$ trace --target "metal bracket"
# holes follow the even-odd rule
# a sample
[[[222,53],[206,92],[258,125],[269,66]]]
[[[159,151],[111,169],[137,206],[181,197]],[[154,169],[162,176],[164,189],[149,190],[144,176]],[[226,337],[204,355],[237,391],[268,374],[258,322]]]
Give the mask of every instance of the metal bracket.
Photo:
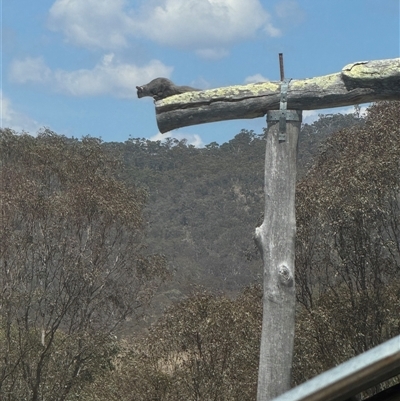
[[[279,111],[268,111],[267,116],[267,122],[279,121],[279,142],[283,142],[286,141],[286,121],[290,120],[291,121],[298,121],[298,115],[297,113],[287,109],[287,95],[289,84],[292,79],[284,79],[281,84],[280,103],[280,107]]]

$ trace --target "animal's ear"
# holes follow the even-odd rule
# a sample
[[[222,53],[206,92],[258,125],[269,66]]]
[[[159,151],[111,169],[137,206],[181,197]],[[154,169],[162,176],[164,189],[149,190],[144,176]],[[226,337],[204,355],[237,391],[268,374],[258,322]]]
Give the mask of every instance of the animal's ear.
[[[143,87],[139,86],[136,86],[137,90],[137,94],[138,98],[142,98],[144,96],[143,93]]]

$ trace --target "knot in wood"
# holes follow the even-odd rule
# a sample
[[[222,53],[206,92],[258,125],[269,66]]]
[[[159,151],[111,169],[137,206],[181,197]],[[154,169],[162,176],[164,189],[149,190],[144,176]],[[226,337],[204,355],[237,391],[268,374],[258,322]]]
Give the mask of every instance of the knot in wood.
[[[282,284],[286,286],[292,286],[293,284],[293,276],[290,269],[285,265],[281,265],[278,270],[279,279]]]

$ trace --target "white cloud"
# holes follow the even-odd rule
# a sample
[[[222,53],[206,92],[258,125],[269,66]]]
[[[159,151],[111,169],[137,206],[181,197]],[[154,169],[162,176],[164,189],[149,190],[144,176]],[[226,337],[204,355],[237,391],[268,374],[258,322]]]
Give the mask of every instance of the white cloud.
[[[262,82],[266,82],[270,80],[269,79],[264,77],[264,76],[259,73],[256,74],[251,76],[246,77],[244,81],[245,83],[246,84]]]
[[[137,7],[128,9],[129,3],[125,0],[56,0],[50,10],[48,24],[51,29],[63,32],[68,42],[84,47],[114,50],[128,46],[130,37],[140,38],[144,37],[160,44],[197,51],[199,57],[212,58],[220,58],[228,54],[226,47],[236,42],[252,38],[259,32],[274,37],[280,35],[280,30],[273,25],[270,15],[263,7],[260,0],[147,0],[133,2],[136,4],[141,3]]]
[[[24,131],[30,133],[35,133],[39,130],[40,126],[38,122],[31,118],[16,110],[13,106],[9,98],[5,97],[0,89],[0,104],[1,108],[0,119],[0,124],[1,128],[8,128],[12,129],[17,132],[21,132]]]
[[[235,41],[251,38],[262,28],[271,33],[271,23],[269,15],[262,6],[259,0],[158,0],[154,2],[150,2],[141,11],[141,17],[136,22],[141,32],[151,39],[160,44],[183,47],[194,47],[198,49],[218,47],[230,44]]]
[[[61,31],[65,34],[66,41],[81,46],[91,48],[113,49],[127,47],[128,44],[126,36],[131,29],[132,19],[123,11],[126,4],[126,0],[56,0],[50,9],[49,13],[48,24],[49,28],[54,31]]]
[[[286,24],[290,24],[291,26],[296,25],[300,23],[304,20],[305,16],[305,12],[301,8],[297,0],[281,0],[275,7],[275,12],[282,22]]]
[[[268,34],[268,36],[274,37],[278,37],[282,35],[282,33],[281,29],[275,27],[271,22],[267,22],[265,25],[263,30]]]
[[[110,53],[103,56],[103,59],[92,69],[82,69],[74,71],[66,71],[60,69],[53,71],[49,68],[41,58],[27,58],[23,60],[16,60],[11,64],[10,73],[10,78],[13,82],[20,83],[25,83],[29,82],[46,85],[51,89],[56,91],[74,96],[93,96],[106,94],[121,98],[136,98],[136,85],[141,85],[148,82],[158,76],[169,77],[172,72],[173,68],[165,65],[157,60],[150,61],[147,65],[140,67],[133,64],[127,64],[116,60],[114,54]]]
[[[200,49],[196,50],[196,54],[200,57],[204,59],[211,60],[218,60],[228,56],[229,55],[229,51],[223,48],[210,48],[206,49]]]
[[[44,83],[48,82],[51,78],[52,74],[50,68],[47,67],[42,57],[34,58],[28,57],[23,60],[15,60],[11,63],[10,74],[10,79],[14,82],[21,84],[30,82],[37,83]]]
[[[188,145],[192,145],[198,148],[204,146],[204,144],[200,136],[196,134],[174,133],[173,138],[176,139],[181,140],[186,139]],[[167,134],[163,134],[159,133],[149,138],[152,141],[159,141],[163,142],[167,140],[167,138],[171,138],[171,136]]]

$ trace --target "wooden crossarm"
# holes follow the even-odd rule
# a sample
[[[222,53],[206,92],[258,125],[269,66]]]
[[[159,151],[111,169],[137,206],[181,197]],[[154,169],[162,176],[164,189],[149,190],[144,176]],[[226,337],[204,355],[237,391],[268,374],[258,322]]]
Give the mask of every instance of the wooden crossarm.
[[[338,107],[383,100],[400,100],[400,58],[392,59],[358,62],[347,65],[340,72],[324,76],[291,81],[288,90],[287,109],[309,110]],[[246,85],[239,85],[194,92],[188,92],[163,99],[155,102],[156,116],[157,122],[160,132],[164,133],[180,127],[225,120],[254,118],[264,116],[268,110],[274,110],[279,109],[280,92],[280,81],[271,81]]]

